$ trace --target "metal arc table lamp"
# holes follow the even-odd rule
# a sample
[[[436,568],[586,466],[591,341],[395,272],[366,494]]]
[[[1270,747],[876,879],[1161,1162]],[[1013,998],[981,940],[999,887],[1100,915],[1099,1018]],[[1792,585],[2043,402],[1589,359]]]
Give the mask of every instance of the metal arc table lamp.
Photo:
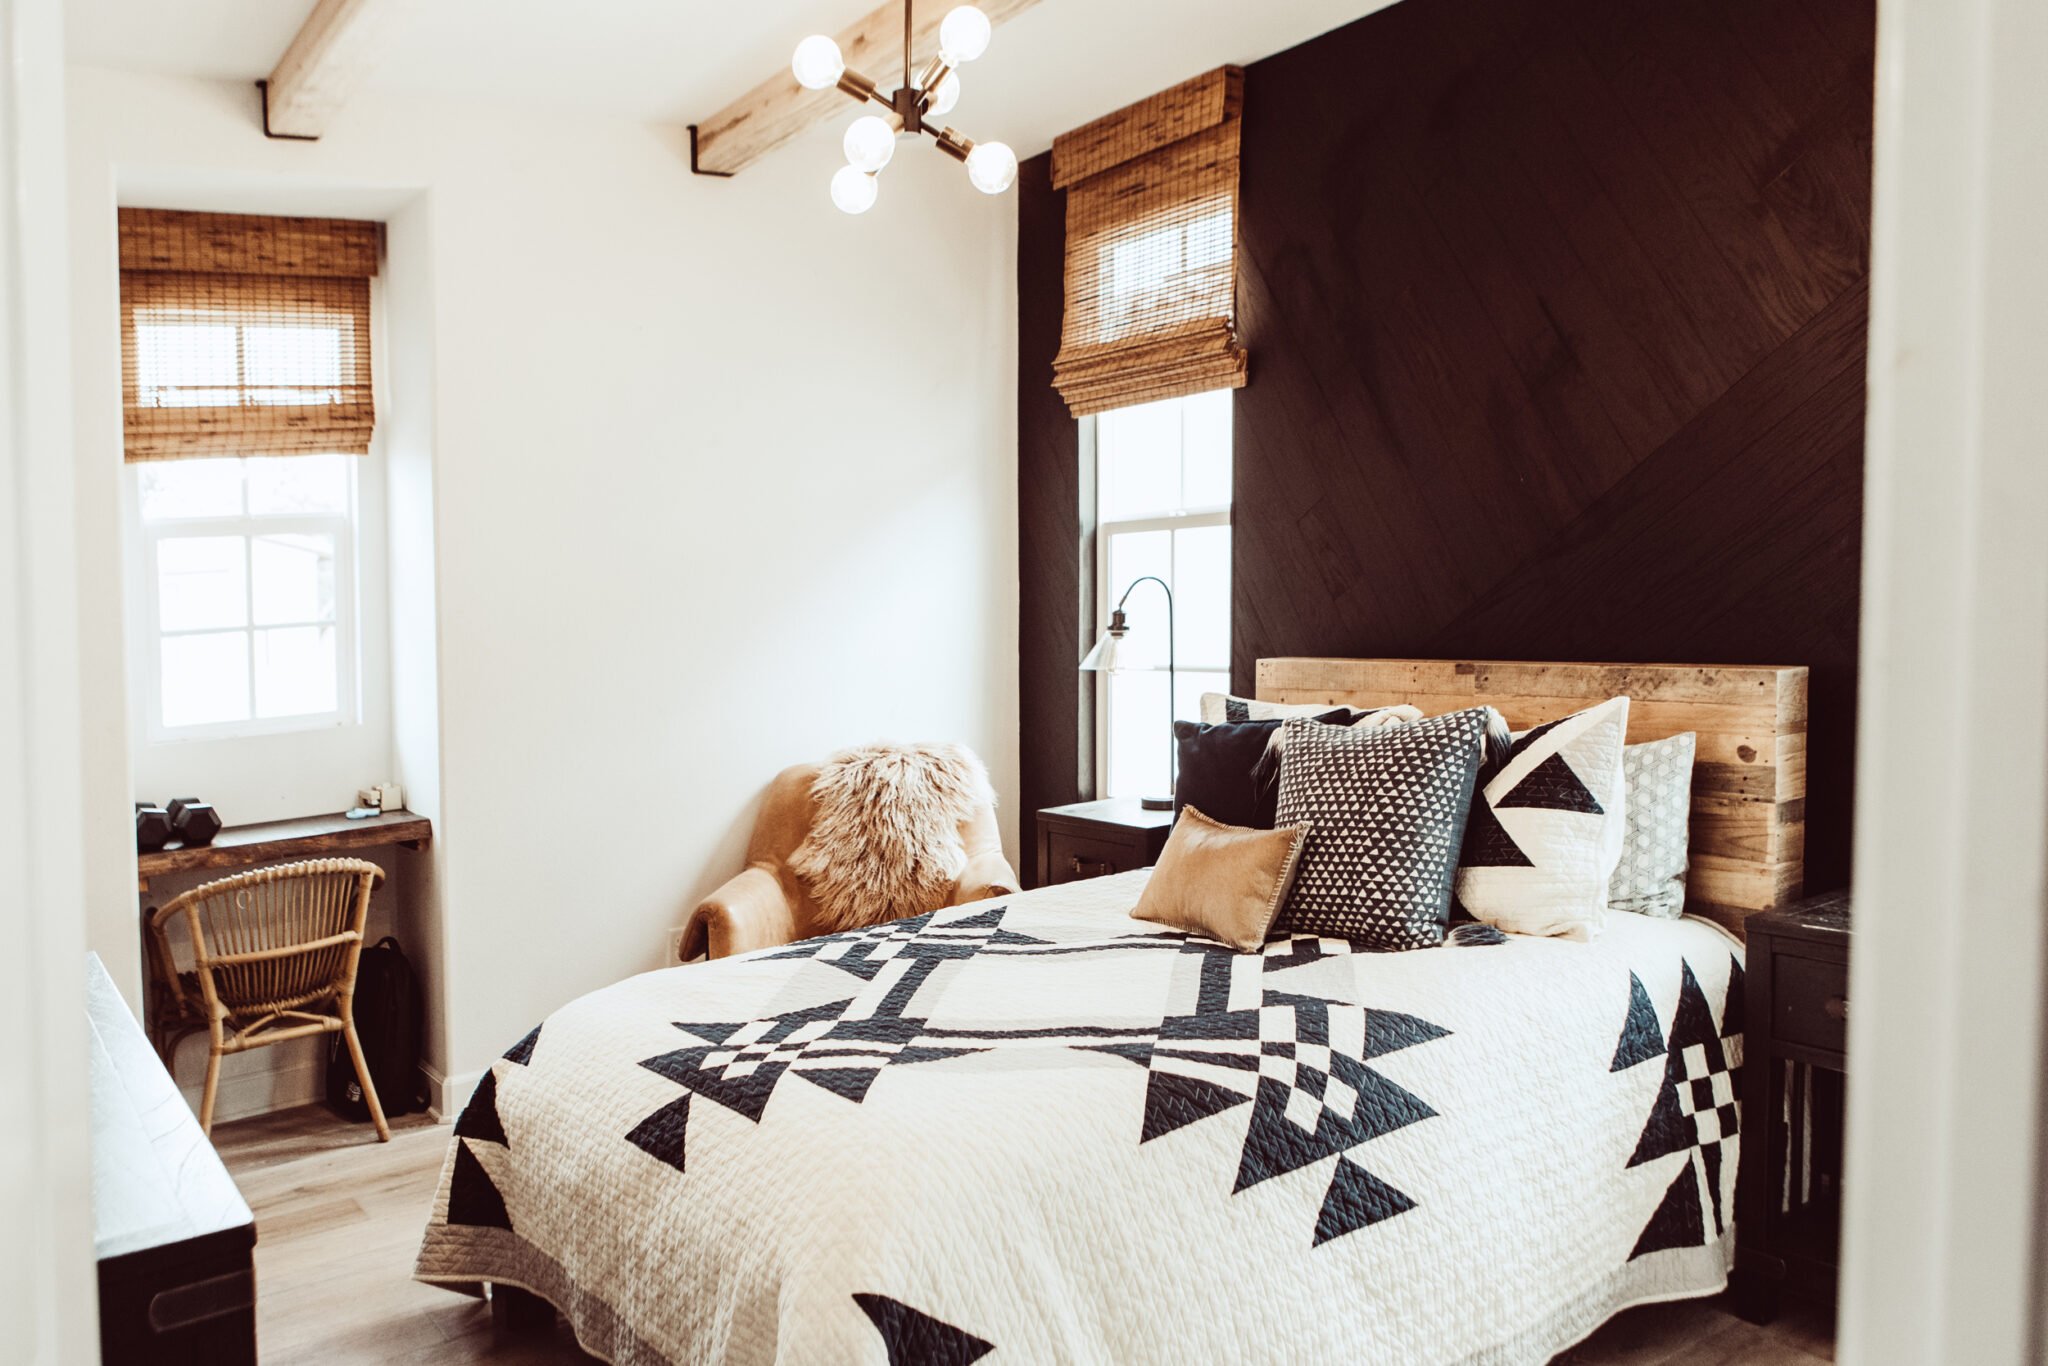
[[[1124,605],[1133,591],[1141,584],[1149,581],[1158,585],[1166,597],[1168,650],[1168,717],[1167,738],[1169,750],[1168,795],[1162,798],[1146,797],[1141,800],[1142,808],[1148,810],[1172,810],[1177,750],[1173,729],[1175,701],[1174,611],[1172,590],[1161,578],[1148,575],[1134,580],[1124,591],[1113,612],[1106,632],[1080,662],[1079,668],[1084,671],[1112,673],[1122,670],[1119,660],[1120,649],[1129,627]]]

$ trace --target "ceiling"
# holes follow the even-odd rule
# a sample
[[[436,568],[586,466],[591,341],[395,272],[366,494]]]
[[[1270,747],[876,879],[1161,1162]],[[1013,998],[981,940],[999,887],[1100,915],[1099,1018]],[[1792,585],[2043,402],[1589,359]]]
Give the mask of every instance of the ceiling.
[[[373,101],[380,92],[430,93],[678,124],[701,120],[787,62],[796,40],[811,32],[836,32],[872,8],[877,0],[582,0],[384,0],[395,7],[384,40],[388,51],[357,101]],[[1257,60],[1389,4],[1389,0],[1046,0],[999,29],[987,57],[963,71],[965,93],[950,120],[977,138],[1008,140],[1023,156],[1044,150],[1059,132],[1218,64]],[[267,74],[313,5],[308,0],[67,0],[67,39],[72,63],[251,82]],[[870,72],[887,89],[890,73]]]

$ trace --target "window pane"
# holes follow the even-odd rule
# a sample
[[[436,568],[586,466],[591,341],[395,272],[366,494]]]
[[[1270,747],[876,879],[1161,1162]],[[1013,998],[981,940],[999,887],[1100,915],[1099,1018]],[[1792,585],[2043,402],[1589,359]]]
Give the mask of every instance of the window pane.
[[[135,344],[139,401],[145,406],[187,406],[236,402],[237,366],[236,328],[232,324],[137,322]],[[225,399],[206,392],[227,386]]]
[[[242,537],[166,537],[157,542],[159,629],[166,632],[243,626],[247,624],[245,544]]]
[[[235,457],[141,462],[135,465],[141,517],[146,521],[203,517],[233,517],[242,514],[242,462]]]
[[[332,621],[335,613],[335,548],[332,536],[305,534],[277,534],[256,536],[251,543],[254,621],[257,626]]]
[[[1160,672],[1108,674],[1106,716],[1109,740],[1106,775],[1108,796],[1134,797],[1165,796],[1170,729],[1166,712],[1167,676]]]
[[[1125,591],[1143,577],[1152,574],[1172,585],[1172,531],[1163,530],[1112,535],[1108,540],[1107,557],[1106,607],[1113,610]],[[1156,584],[1145,583],[1131,593],[1126,610],[1130,628],[1118,657],[1123,667],[1164,668],[1167,662],[1167,616],[1165,596]],[[1100,626],[1106,628],[1110,620],[1106,614]]]
[[[1192,508],[1228,507],[1232,500],[1232,396],[1230,390],[1217,390],[1183,399],[1183,497],[1185,506]]]
[[[246,720],[249,716],[248,636],[242,631],[162,638],[160,645],[162,725],[171,728]]]
[[[331,626],[287,628],[257,631],[255,665],[257,716],[271,718],[332,712],[337,708],[337,689],[335,629]]]
[[[250,402],[269,404],[307,404],[339,401],[335,389],[342,381],[342,337],[339,328],[311,326],[250,326],[243,329],[245,383],[251,388]]]
[[[1099,518],[1109,520],[1166,514],[1181,507],[1180,418],[1177,402],[1172,400],[1104,413],[1097,418]]]
[[[252,515],[347,515],[350,509],[350,457],[339,455],[311,455],[307,456],[251,458],[247,463],[249,511]]]
[[[1176,610],[1176,663],[1182,665],[1228,666],[1230,645],[1230,579],[1231,533],[1228,527],[1217,526],[1174,531]]]

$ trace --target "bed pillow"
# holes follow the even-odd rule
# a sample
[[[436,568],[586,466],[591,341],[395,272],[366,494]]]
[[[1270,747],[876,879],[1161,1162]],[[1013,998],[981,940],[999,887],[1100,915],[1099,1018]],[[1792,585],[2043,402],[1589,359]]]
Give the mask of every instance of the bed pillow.
[[[1691,780],[1696,748],[1696,734],[1690,732],[1624,748],[1623,757],[1626,809],[1622,854],[1608,887],[1608,909],[1665,918],[1678,918],[1684,907],[1691,807]]]
[[[1200,697],[1200,719],[1205,723],[1212,724],[1284,719],[1290,716],[1322,716],[1335,708],[1329,703],[1287,704],[1269,702],[1209,691]],[[1381,708],[1343,708],[1351,713],[1353,725],[1369,722],[1374,725],[1399,724],[1421,719],[1422,711],[1412,706],[1397,705]]]
[[[1629,700],[1619,697],[1517,736],[1506,764],[1483,787],[1473,805],[1457,876],[1457,900],[1473,917],[1510,933],[1590,938],[1604,921],[1609,883],[1620,860],[1625,830],[1623,755]]]
[[[1309,827],[1305,822],[1278,829],[1247,829],[1213,820],[1193,805],[1183,810],[1131,915],[1218,940],[1244,953],[1262,948],[1296,876]]]
[[[1226,825],[1262,829],[1274,827],[1278,768],[1268,762],[1267,752],[1281,729],[1280,719],[1214,724],[1184,721],[1174,722],[1177,755],[1176,812],[1192,804]],[[1351,714],[1347,708],[1327,709],[1317,718],[1337,725],[1346,722]]]
[[[1286,719],[1276,824],[1310,823],[1301,869],[1280,920],[1281,930],[1342,938],[1376,948],[1398,949],[1433,946],[1444,938],[1459,849],[1472,799],[1486,722],[1482,708],[1402,724],[1367,728],[1336,727],[1304,718]]]

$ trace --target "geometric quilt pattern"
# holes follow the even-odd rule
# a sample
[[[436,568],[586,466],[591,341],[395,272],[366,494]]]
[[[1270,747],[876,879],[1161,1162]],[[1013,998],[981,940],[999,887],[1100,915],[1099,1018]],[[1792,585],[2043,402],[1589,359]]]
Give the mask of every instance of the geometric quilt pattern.
[[[1243,954],[1181,932],[1113,936],[1086,944],[1054,944],[1005,929],[1003,907],[933,926],[937,912],[886,925],[803,941],[762,958],[811,958],[860,979],[847,997],[748,1020],[673,1022],[687,1043],[639,1064],[682,1087],[682,1095],[649,1114],[625,1135],[628,1142],[679,1171],[686,1171],[691,1107],[709,1102],[758,1125],[780,1086],[793,1078],[860,1105],[887,1070],[1008,1049],[1067,1048],[1125,1058],[1148,1071],[1140,1145],[1240,1107],[1249,1107],[1233,1192],[1243,1191],[1336,1155],[1311,1240],[1315,1246],[1414,1208],[1413,1200],[1368,1170],[1357,1150],[1373,1139],[1435,1115],[1433,1108],[1370,1066],[1380,1056],[1447,1036],[1448,1031],[1420,1018],[1322,994],[1290,992],[1279,975],[1357,952],[1348,940],[1306,937],[1270,942],[1260,954]],[[1133,952],[1166,952],[1179,958],[1175,978],[1191,980],[1193,1008],[1144,1025],[1076,1020],[1052,1027],[950,1029],[935,1026],[918,1004],[938,967],[982,955],[1070,956]]]
[[[1732,958],[1721,1023],[1717,1024],[1688,962],[1682,968],[1681,989],[1668,1034],[1660,1027],[1655,1009],[1640,979],[1632,971],[1627,1015],[1610,1069],[1616,1073],[1649,1063],[1662,1063],[1663,1076],[1639,1139],[1626,1166],[1632,1169],[1682,1152],[1686,1156],[1632,1249],[1630,1260],[1664,1249],[1701,1246],[1721,1238],[1731,1218],[1735,1170],[1729,1154],[1739,1131],[1739,1080],[1742,1052],[1743,972],[1739,961]]]

